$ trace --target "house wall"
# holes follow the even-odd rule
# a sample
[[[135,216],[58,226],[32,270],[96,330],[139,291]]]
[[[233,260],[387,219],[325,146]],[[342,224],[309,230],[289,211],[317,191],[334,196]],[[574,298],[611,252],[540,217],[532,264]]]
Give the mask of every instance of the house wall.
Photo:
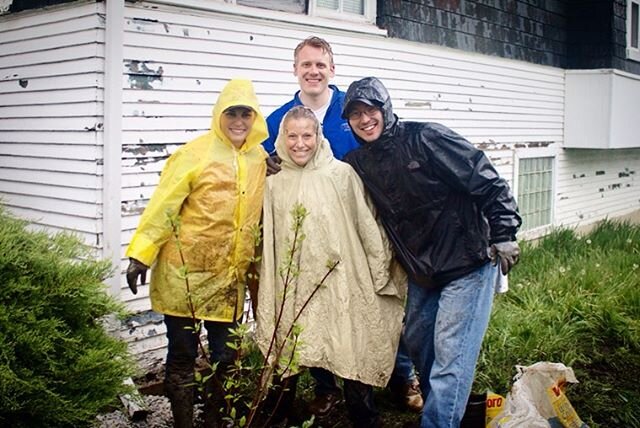
[[[626,59],[626,31],[627,27],[626,14],[626,0],[570,0],[568,7],[568,32],[567,63],[565,68],[576,69],[587,69],[612,68],[640,75],[640,62]]]
[[[640,62],[627,59],[626,54],[627,40],[626,42],[627,24],[626,14],[627,10],[627,0],[613,0],[612,27],[612,68],[621,70],[640,75]]]
[[[484,0],[480,1],[464,0],[408,0],[388,1],[378,0],[378,25],[387,29],[391,37],[427,43],[540,64],[561,67],[566,66],[567,52],[568,0]]]
[[[32,220],[34,225],[46,227],[54,231],[63,229],[76,231],[85,241],[97,248],[101,247],[100,224],[101,198],[102,92],[104,21],[101,14],[102,4],[82,3],[71,7],[54,7],[47,11],[22,12],[0,17],[0,197],[9,209],[22,217]]]
[[[640,149],[591,150],[587,149],[564,149],[558,155],[558,168],[555,219],[556,226],[581,227],[608,218],[620,217],[640,211]]]
[[[450,47],[468,51],[570,69],[614,68],[640,75],[640,62],[626,59],[626,0],[409,0],[387,1],[378,0],[378,25],[387,29],[391,37]]]

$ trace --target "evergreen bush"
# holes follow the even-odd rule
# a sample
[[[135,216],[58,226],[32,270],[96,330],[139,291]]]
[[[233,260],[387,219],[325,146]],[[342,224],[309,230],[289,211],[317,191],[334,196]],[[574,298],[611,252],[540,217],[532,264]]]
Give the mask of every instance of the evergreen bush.
[[[133,374],[134,363],[127,351],[126,343],[111,337],[104,329],[100,319],[112,313],[123,313],[123,306],[106,293],[103,281],[112,272],[108,261],[95,261],[90,250],[75,237],[68,234],[49,235],[27,230],[25,222],[10,216],[0,204],[0,426],[23,427],[76,427],[89,426],[97,413],[127,390],[122,381]]]

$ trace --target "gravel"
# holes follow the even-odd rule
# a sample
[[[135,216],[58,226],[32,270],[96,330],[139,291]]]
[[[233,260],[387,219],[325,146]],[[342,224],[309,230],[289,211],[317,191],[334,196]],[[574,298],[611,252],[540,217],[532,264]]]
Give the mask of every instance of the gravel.
[[[145,419],[137,421],[133,421],[129,419],[128,415],[119,410],[97,416],[96,421],[93,426],[95,428],[173,428],[173,420],[169,401],[165,396],[149,395],[144,395],[143,398],[149,411]],[[197,418],[201,412],[201,405],[196,405],[194,411]]]

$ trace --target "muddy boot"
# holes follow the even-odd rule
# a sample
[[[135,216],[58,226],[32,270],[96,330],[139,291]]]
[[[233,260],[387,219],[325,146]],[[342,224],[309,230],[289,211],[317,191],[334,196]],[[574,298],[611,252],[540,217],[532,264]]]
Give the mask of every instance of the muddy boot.
[[[207,382],[205,386],[204,409],[204,428],[223,428],[234,425],[232,423],[224,421],[225,409],[226,403],[224,398],[225,396],[224,383],[228,368],[227,366],[219,365],[215,374]]]
[[[170,401],[174,422],[174,428],[193,428],[193,407],[194,403],[193,370],[188,373],[183,373],[177,372],[171,373],[167,373],[165,380],[165,392]]]

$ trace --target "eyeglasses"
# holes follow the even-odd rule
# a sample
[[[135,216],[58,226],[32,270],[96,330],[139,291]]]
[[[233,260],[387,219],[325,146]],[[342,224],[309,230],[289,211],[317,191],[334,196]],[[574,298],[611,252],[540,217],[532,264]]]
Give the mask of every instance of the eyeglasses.
[[[347,116],[349,120],[357,120],[361,119],[362,115],[365,114],[369,117],[372,117],[378,110],[378,108],[374,106],[368,106],[361,108],[357,108],[348,113],[348,116]]]

